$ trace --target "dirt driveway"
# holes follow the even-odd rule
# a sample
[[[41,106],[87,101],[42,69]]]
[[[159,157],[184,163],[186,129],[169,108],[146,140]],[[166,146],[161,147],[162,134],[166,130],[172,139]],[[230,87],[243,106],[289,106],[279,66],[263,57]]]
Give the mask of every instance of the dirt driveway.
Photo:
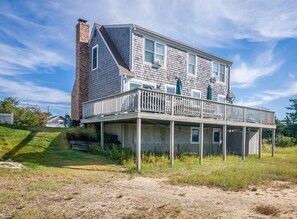
[[[258,188],[252,187],[248,190],[244,191],[234,192],[224,191],[217,188],[210,188],[203,186],[175,186],[171,185],[164,179],[159,179],[132,175],[120,172],[113,172],[105,171],[98,175],[104,177],[98,182],[91,181],[82,183],[81,180],[69,184],[65,183],[55,191],[47,191],[43,189],[42,193],[32,190],[30,186],[26,188],[27,183],[23,180],[20,185],[20,193],[25,189],[32,192],[27,198],[23,205],[10,203],[4,206],[0,212],[0,218],[272,218],[297,218],[297,187],[284,182],[274,182],[274,185],[269,188]],[[9,185],[3,181],[0,185],[6,187],[6,190],[16,188],[9,188]]]

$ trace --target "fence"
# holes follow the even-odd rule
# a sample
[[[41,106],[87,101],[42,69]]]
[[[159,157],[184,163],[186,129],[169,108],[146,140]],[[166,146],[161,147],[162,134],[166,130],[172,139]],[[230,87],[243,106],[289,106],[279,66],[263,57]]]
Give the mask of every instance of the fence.
[[[14,117],[13,113],[0,113],[0,123],[5,124],[13,124],[14,122]]]

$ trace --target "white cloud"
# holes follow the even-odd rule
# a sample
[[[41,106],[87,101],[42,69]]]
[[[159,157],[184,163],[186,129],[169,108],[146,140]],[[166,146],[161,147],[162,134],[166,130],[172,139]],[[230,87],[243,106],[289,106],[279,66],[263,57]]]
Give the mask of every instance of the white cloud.
[[[247,106],[257,106],[262,105],[268,102],[270,102],[276,100],[280,98],[285,98],[297,95],[297,81],[293,81],[286,84],[287,85],[280,89],[279,89],[263,91],[259,94],[257,94],[249,98],[247,98],[244,100],[239,100],[236,104]]]
[[[70,95],[66,92],[56,89],[37,85],[32,82],[28,81],[23,81],[23,82],[9,80],[2,77],[0,77],[0,88],[2,96],[9,96],[16,97],[21,100],[27,100],[31,102],[41,102],[54,103],[69,104],[70,102]]]
[[[289,0],[285,2],[280,0],[270,1],[244,1],[235,0],[227,1],[209,0],[206,4],[203,0],[191,1],[181,1],[165,0],[161,1],[155,0],[148,1],[144,0],[137,1],[129,0],[124,1],[112,0],[105,0],[99,1],[95,0],[91,0],[85,5],[83,1],[67,1],[61,7],[69,9],[66,13],[70,16],[82,16],[90,20],[105,24],[104,22],[113,23],[135,23],[146,27],[189,43],[204,47],[209,46],[228,46],[234,40],[266,41],[297,37],[297,12],[297,2],[293,0]]]
[[[233,88],[234,87],[238,87],[242,88],[251,86],[258,78],[267,76],[271,75],[277,71],[281,66],[283,62],[283,61],[276,58],[273,52],[276,44],[272,44],[269,48],[262,52],[258,54],[257,54],[255,58],[249,62],[242,60],[241,59],[239,55],[236,55],[235,58],[236,61],[233,68],[231,78]]]

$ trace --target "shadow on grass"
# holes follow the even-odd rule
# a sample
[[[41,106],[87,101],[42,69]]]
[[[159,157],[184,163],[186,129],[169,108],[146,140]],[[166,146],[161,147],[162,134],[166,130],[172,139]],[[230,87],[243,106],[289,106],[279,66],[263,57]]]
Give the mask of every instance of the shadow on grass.
[[[8,159],[24,163],[29,166],[36,167],[40,165],[50,167],[61,167],[65,168],[82,170],[103,171],[115,171],[116,168],[114,168],[118,163],[105,157],[98,154],[91,154],[84,152],[80,152],[71,150],[65,135],[65,129],[50,128],[44,127],[32,127],[6,126],[6,127],[18,130],[18,129],[31,131],[31,133],[26,137],[17,145],[14,147],[3,156],[4,161]],[[26,153],[22,153],[19,151],[25,147],[36,147],[39,151],[41,147],[45,149],[41,152],[35,152],[33,148],[31,152]],[[42,132],[46,133],[47,132],[51,133],[54,132],[60,132],[57,136],[52,139],[45,135],[41,136]],[[44,143],[46,138],[51,142]],[[39,145],[39,144],[39,139],[44,142]]]
[[[24,147],[35,137],[37,133],[36,131],[33,131],[23,140],[15,147],[14,148],[3,155],[3,160],[8,160],[12,158],[10,157],[12,157],[19,151]]]

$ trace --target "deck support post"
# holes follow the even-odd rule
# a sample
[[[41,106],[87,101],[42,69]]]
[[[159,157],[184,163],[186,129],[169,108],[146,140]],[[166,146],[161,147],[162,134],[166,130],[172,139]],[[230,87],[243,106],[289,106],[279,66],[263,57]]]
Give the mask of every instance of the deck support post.
[[[262,128],[259,128],[259,153],[258,151],[259,159],[263,158],[262,157]]]
[[[137,118],[137,131],[136,148],[136,167],[137,171],[140,171],[141,167],[141,119],[139,118]]]
[[[104,149],[104,122],[102,122],[104,121],[100,122],[100,136],[101,144],[100,142],[101,146],[101,149]]]
[[[223,160],[226,161],[226,143],[227,129],[227,125],[223,125]]]
[[[245,153],[246,149],[246,126],[245,126],[243,127],[242,128],[242,160],[245,160],[245,155],[246,151]]]
[[[125,124],[121,124],[121,144],[122,148],[125,148],[125,130],[124,127],[125,129]]]
[[[170,167],[172,168],[174,164],[174,121],[170,121]]]
[[[200,131],[199,135],[200,139],[199,154],[199,163],[202,164],[203,162],[203,151],[204,135],[204,124],[202,123],[200,124],[200,128],[199,132]]]
[[[275,155],[275,134],[276,130],[274,128],[272,131],[272,157],[276,156]]]

